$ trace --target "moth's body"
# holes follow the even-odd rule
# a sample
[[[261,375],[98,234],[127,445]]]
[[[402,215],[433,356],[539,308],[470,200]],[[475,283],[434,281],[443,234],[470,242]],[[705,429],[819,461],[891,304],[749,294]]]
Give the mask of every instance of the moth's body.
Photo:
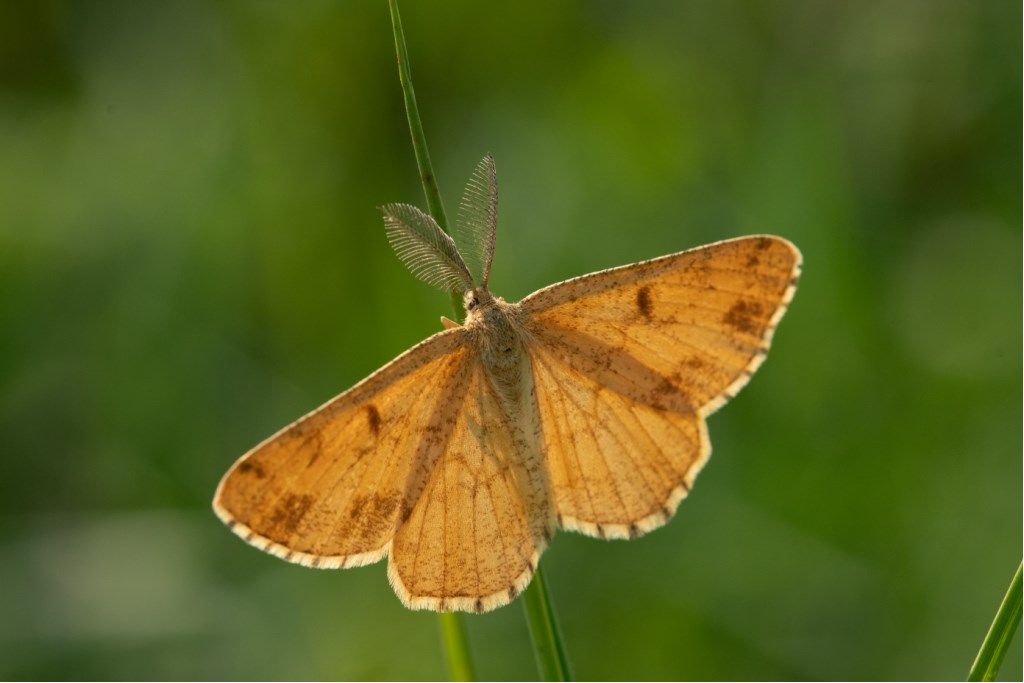
[[[238,460],[223,478],[214,499],[214,510],[245,541],[286,560],[316,567],[352,567],[389,557],[388,576],[402,602],[413,609],[486,611],[510,602],[526,587],[553,532],[560,528],[600,538],[635,538],[668,522],[711,453],[705,418],[735,395],[764,360],[773,332],[795,291],[801,256],[792,244],[774,236],[745,237],[575,278],[537,291],[516,304],[491,295],[487,287],[497,214],[493,161],[488,158],[479,166],[464,201],[470,229],[481,234],[481,280],[475,283],[453,242],[425,214],[404,204],[385,207],[385,221],[392,244],[417,277],[464,295],[466,315],[462,325],[444,321],[445,330],[425,340],[344,393],[267,439]]]
[[[524,377],[529,377],[528,368],[523,367],[528,361],[525,352],[528,334],[523,324],[521,307],[517,304],[509,304],[499,297],[495,298],[486,288],[479,288],[466,294],[466,313],[464,325],[480,355],[480,360],[493,387],[510,407],[516,405],[522,396]]]
[[[513,481],[522,494],[541,508],[551,508],[548,492],[550,487],[544,465],[544,454],[539,436],[541,430],[532,370],[527,349],[530,338],[522,308],[518,303],[509,304],[500,297],[494,297],[484,286],[470,291],[465,296],[465,320],[463,325],[470,346],[475,348],[483,371],[485,387],[492,392],[501,408],[501,416],[494,416],[510,434],[515,449],[502,460],[502,453],[488,453],[487,457],[495,458],[505,474],[513,479],[527,475],[525,481]],[[537,521],[545,541],[549,540],[555,524],[555,515],[551,514],[545,519]],[[483,427],[494,429],[495,424]]]

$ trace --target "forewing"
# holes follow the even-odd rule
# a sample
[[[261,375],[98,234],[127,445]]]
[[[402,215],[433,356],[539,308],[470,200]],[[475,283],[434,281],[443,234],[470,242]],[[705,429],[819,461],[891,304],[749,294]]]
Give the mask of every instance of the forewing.
[[[793,295],[800,268],[800,252],[788,241],[768,235],[726,241],[649,261],[587,275],[540,290],[522,301],[525,323],[533,339],[530,350],[556,507],[565,527],[598,536],[628,537],[659,526],[672,514],[710,452],[703,418],[733,397],[764,359],[774,330]]]
[[[571,336],[582,335],[649,370],[662,386],[685,396],[693,410],[706,416],[732,397],[764,360],[775,328],[795,291],[801,263],[800,253],[789,241],[773,236],[756,236],[724,241],[680,253],[575,278],[535,292],[521,302],[531,326],[555,335],[564,330]]]
[[[543,466],[532,429],[526,430],[519,421],[512,421],[478,361],[466,364],[459,380],[466,389],[457,393],[464,398],[451,404],[443,422],[452,425],[446,447],[410,517],[397,533],[389,562],[389,576],[398,595],[407,606],[414,609],[488,611],[512,601],[528,584],[549,536],[553,518]]]
[[[223,477],[212,503],[217,514],[234,532],[256,547],[293,562],[319,567],[349,567],[375,562],[385,555],[398,526],[411,512],[448,438],[442,421],[454,399],[470,353],[464,328],[442,332],[420,343],[360,383],[284,429],[242,456]]]

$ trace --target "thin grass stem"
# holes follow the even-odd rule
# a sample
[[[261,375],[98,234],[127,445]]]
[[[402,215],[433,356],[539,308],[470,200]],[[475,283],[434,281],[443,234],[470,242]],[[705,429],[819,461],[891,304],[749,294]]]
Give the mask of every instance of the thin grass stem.
[[[969,673],[967,681],[990,681],[995,680],[1004,658],[1022,618],[1022,565],[1019,565],[978,653]]]
[[[450,677],[451,681],[474,681],[475,677],[470,654],[468,650],[468,641],[463,621],[458,613],[451,612],[438,614],[443,644]]]
[[[428,211],[443,231],[450,234],[446,215],[438,184],[432,166],[413,86],[405,37],[400,15],[396,0],[389,0],[389,5],[394,37],[399,77],[415,156],[421,181],[426,198]],[[464,311],[462,300],[458,294],[452,293],[451,298],[456,320],[461,321]]]
[[[569,661],[541,568],[538,566],[532,581],[522,598],[538,668],[543,681],[569,681],[573,680]]]
[[[412,83],[407,50],[401,19],[396,0],[389,0],[389,6],[394,38],[399,77],[415,156],[429,211],[442,230],[448,233],[448,224],[435,175],[433,171]],[[442,613],[438,615],[444,650],[450,677],[454,681],[474,681],[475,676],[465,628],[460,615],[456,613]],[[453,293],[451,298],[456,320],[461,320],[463,309],[460,297]]]

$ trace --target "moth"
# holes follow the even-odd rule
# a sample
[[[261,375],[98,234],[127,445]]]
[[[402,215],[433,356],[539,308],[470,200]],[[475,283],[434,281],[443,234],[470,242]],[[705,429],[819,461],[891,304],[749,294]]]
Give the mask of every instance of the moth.
[[[455,233],[470,263],[432,217],[408,204],[382,206],[386,235],[400,258],[418,279],[463,296],[466,320],[461,325],[442,317],[444,330],[422,341],[351,388],[257,445],[233,464],[217,488],[212,507],[223,522],[247,543],[290,562],[318,568],[353,568],[388,558],[388,578],[402,603],[412,609],[485,612],[507,604],[528,586],[542,553],[558,528],[604,539],[632,539],[665,525],[690,491],[711,450],[705,419],[746,385],[765,358],[774,330],[795,293],[802,255],[787,239],[766,235],[743,237],[562,281],[511,304],[489,292],[488,280],[495,247],[498,197],[494,159],[488,155],[477,166],[464,192]]]

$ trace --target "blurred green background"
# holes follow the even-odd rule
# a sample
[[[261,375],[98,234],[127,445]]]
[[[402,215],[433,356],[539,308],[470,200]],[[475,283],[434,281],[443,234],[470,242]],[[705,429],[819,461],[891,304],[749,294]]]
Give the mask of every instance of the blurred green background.
[[[502,208],[493,289],[510,300],[570,276],[756,231],[783,234],[803,249],[806,272],[769,361],[742,395],[709,421],[716,454],[671,525],[629,544],[559,535],[543,560],[577,674],[586,679],[955,679],[964,677],[1022,552],[1021,320],[1021,5],[1009,0],[777,1],[430,3],[406,0],[403,10],[421,110],[450,213],[474,164],[489,150],[498,160]],[[245,546],[217,521],[208,506],[221,472],[249,447],[439,328],[438,315],[451,313],[446,297],[412,279],[388,249],[376,205],[391,201],[422,202],[398,87],[386,3],[321,1],[3,2],[0,18],[0,678],[443,678],[436,617],[402,609],[379,566],[322,573],[289,565]],[[521,605],[466,619],[480,676],[507,680],[536,676]],[[1022,676],[1019,632],[1001,677]]]

